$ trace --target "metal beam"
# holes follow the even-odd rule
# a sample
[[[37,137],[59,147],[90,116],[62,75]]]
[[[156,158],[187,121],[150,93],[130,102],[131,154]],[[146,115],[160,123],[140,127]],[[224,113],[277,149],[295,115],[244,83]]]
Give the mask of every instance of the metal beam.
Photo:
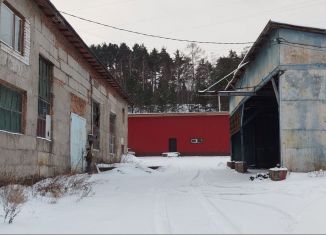
[[[204,90],[198,91],[199,93],[203,93],[211,91],[212,88],[223,81],[227,78],[232,75],[240,69],[249,63],[250,62],[245,62],[247,63],[241,64],[234,70],[219,80]]]
[[[242,91],[219,91],[217,92],[219,96],[255,96],[256,94],[256,92]]]
[[[274,91],[277,101],[278,105],[280,105],[280,99],[278,89],[274,78],[273,76],[271,80],[273,87]]]

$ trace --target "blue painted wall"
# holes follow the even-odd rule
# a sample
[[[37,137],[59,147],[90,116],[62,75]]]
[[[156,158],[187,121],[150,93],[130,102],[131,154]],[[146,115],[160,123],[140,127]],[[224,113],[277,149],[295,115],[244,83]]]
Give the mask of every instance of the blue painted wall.
[[[258,85],[263,82],[266,77],[275,69],[277,68],[280,63],[280,45],[275,41],[278,37],[278,30],[275,30],[270,37],[264,44],[255,56],[253,61],[249,61],[249,65],[247,65],[246,69],[240,80],[237,82],[236,87],[254,87]],[[230,113],[232,114],[237,109],[239,105],[246,97],[235,96],[230,98]],[[254,89],[247,89],[248,91],[252,91]]]

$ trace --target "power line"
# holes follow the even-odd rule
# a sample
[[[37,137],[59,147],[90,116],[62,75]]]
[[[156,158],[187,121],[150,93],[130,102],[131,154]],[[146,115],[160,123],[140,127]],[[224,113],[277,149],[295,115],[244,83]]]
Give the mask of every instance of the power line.
[[[102,23],[98,22],[88,19],[78,16],[66,12],[60,11],[59,12],[61,13],[87,22],[99,25],[117,30],[125,32],[131,33],[148,37],[157,38],[162,39],[175,41],[193,43],[202,44],[206,44],[225,45],[241,45],[252,44],[255,42],[222,42],[204,41],[200,41],[184,39],[173,38],[169,37],[151,34],[125,29],[118,27]]]
[[[326,47],[325,46],[321,46],[312,44],[301,43],[297,42],[292,42],[287,40],[287,39],[280,37],[278,39],[277,37],[277,42],[281,44],[294,45],[300,46],[303,47],[310,47],[320,49],[326,49]],[[324,50],[319,50],[322,51],[326,51]],[[312,48],[308,48],[306,49],[310,49]]]

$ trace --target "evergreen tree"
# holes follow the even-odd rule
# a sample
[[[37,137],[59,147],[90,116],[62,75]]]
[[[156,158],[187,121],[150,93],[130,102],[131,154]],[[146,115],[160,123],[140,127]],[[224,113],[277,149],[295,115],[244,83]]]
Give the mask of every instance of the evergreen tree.
[[[228,56],[220,57],[217,61],[212,74],[212,79],[211,83],[214,83],[221,79],[225,76],[230,73],[237,68],[240,63],[242,59],[242,56],[238,56],[236,52],[231,50],[230,50]],[[224,90],[228,83],[232,78],[232,75],[230,78],[223,81],[213,88],[218,91]],[[221,97],[221,106],[223,111],[227,111],[228,109],[228,97]],[[216,98],[213,102],[214,106],[218,106]]]
[[[195,90],[197,91],[206,89],[209,85],[211,80],[212,66],[209,62],[204,59],[201,59],[196,69],[195,78]],[[194,102],[194,103],[199,104],[204,108],[206,109],[206,107],[208,103],[209,99],[208,101],[207,97],[199,96],[199,94],[197,92],[196,94]]]
[[[215,65],[211,64],[208,60],[204,58],[204,53],[202,49],[193,43],[187,47],[188,55],[182,53],[178,50],[174,53],[172,58],[165,48],[162,48],[160,52],[155,48],[149,53],[147,49],[144,45],[136,44],[130,49],[124,42],[119,45],[109,43],[110,44],[92,45],[91,48],[100,60],[109,70],[120,84],[134,100],[135,104],[134,108],[141,112],[156,112],[179,111],[185,111],[185,106],[189,111],[218,110],[217,97],[212,98],[199,96],[198,91],[206,88],[232,71],[238,66],[244,56],[245,50],[240,56],[235,52],[231,50],[227,56],[218,58]],[[218,90],[223,90],[228,82],[226,80],[213,89]],[[223,98],[222,103],[223,111],[228,109],[227,99]]]

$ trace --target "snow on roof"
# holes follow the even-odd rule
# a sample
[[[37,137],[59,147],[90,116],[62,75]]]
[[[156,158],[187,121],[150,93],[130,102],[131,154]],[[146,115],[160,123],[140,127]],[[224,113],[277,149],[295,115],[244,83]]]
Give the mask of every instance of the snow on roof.
[[[131,117],[163,117],[180,116],[229,116],[229,113],[227,112],[189,112],[185,113],[148,113],[130,114],[127,116]]]

